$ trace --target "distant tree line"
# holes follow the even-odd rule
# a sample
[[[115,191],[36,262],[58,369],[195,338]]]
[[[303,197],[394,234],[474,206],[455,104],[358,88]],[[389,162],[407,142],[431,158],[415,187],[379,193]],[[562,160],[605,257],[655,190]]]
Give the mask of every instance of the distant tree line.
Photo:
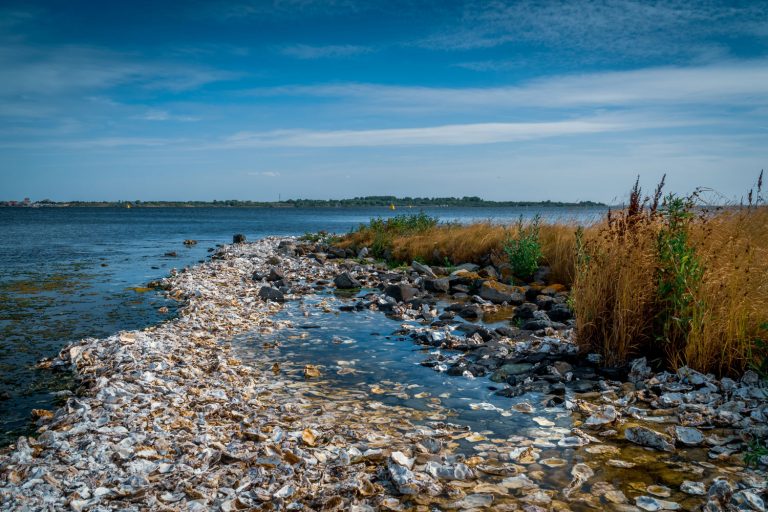
[[[274,202],[268,202],[241,200],[185,201],[82,201],[56,202],[49,200],[37,202],[42,206],[75,207],[136,207],[140,208],[159,207],[186,207],[287,208],[388,207],[392,204],[396,207],[548,207],[606,207],[603,203],[591,201],[568,202],[552,201],[489,201],[476,196],[452,197],[437,197],[433,198],[421,197],[365,196],[348,199],[330,200],[296,199]]]

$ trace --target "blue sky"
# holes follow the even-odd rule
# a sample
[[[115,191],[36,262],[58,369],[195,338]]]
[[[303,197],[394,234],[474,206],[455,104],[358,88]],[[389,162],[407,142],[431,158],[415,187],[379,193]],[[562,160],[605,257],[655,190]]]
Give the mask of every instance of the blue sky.
[[[490,199],[620,201],[638,174],[648,190],[664,172],[671,190],[686,192],[704,185],[731,199],[744,195],[768,160],[768,2],[507,1],[291,0],[260,1],[100,2],[33,0],[0,5],[0,199],[216,199],[339,198],[365,195],[454,196],[475,195]]]

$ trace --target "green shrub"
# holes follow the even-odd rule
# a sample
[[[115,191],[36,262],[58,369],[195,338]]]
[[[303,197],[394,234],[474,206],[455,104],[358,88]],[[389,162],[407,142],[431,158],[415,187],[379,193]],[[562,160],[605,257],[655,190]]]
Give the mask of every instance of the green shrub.
[[[524,224],[522,217],[518,220],[516,232],[516,236],[508,235],[503,245],[503,249],[508,258],[514,276],[524,280],[531,278],[538,268],[539,261],[542,256],[542,252],[539,235],[540,216],[536,215],[529,224]]]
[[[693,218],[692,209],[694,205],[692,198],[685,199],[670,193],[665,199],[660,211],[663,221],[658,236],[658,296],[656,338],[662,342],[669,359],[675,365],[682,365],[685,358],[684,353],[693,319],[696,315],[699,305],[695,298],[697,289],[703,274],[703,268],[689,240],[689,225]]]

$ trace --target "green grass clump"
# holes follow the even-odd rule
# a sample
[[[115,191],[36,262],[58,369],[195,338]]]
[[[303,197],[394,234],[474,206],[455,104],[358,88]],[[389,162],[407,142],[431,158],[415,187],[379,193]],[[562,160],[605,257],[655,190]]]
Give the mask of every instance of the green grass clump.
[[[394,238],[417,234],[430,230],[438,224],[438,219],[423,212],[416,214],[403,214],[388,218],[371,218],[368,224],[363,224],[358,228],[357,232],[361,238],[369,240],[371,253],[377,258],[390,259]]]
[[[543,255],[539,235],[540,230],[539,226],[540,222],[540,218],[537,214],[530,223],[525,225],[521,216],[517,223],[515,236],[509,235],[503,244],[503,249],[510,263],[514,276],[524,280],[530,279],[539,267],[539,261]]]

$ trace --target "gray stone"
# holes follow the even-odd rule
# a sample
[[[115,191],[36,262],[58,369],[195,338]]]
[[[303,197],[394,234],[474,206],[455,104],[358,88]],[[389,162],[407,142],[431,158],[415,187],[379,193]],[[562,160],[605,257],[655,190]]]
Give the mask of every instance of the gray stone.
[[[534,311],[532,318],[525,322],[521,327],[522,329],[527,330],[536,330],[545,329],[554,326],[552,322],[544,311]]]
[[[680,490],[685,493],[692,495],[706,495],[706,488],[702,482],[697,482],[686,480],[680,485]]]
[[[233,236],[233,244],[237,244],[246,242],[246,236],[243,234],[236,234],[234,235]]]
[[[643,510],[649,511],[672,510],[679,510],[681,506],[677,503],[659,499],[649,496],[640,496],[634,499],[636,506]]]
[[[402,284],[392,284],[394,285],[387,286],[384,291],[385,295],[389,296],[393,298],[399,302],[405,302],[409,301],[414,298],[418,294],[418,290],[410,285]]]
[[[453,271],[454,273],[458,271],[465,270],[469,272],[477,272],[480,268],[480,266],[472,263],[463,263],[463,264],[456,266]]]
[[[597,428],[607,424],[613,423],[617,418],[617,413],[615,408],[611,405],[605,405],[607,406],[601,407],[584,422],[584,426],[588,427]]]
[[[424,288],[428,291],[434,293],[447,293],[450,287],[448,278],[439,278],[437,279],[426,279],[424,282]]]
[[[285,302],[285,298],[283,293],[279,290],[275,288],[269,286],[261,287],[257,295],[264,300],[268,300],[276,302]]]
[[[639,445],[648,447],[663,451],[671,452],[675,451],[673,439],[669,436],[655,431],[649,428],[641,426],[632,426],[625,429],[625,438],[631,442]]]
[[[271,282],[282,280],[285,277],[283,271],[280,270],[275,268],[271,268],[269,273],[266,279]]]
[[[563,322],[570,319],[573,315],[571,309],[565,304],[555,304],[548,310],[547,314],[552,321],[559,322]]]
[[[361,287],[361,283],[358,281],[347,272],[343,272],[334,278],[334,282],[335,286],[339,289],[355,289]]]
[[[528,302],[526,302],[516,307],[515,312],[515,317],[522,319],[528,319],[532,318],[534,313],[538,310],[538,305]]]
[[[678,426],[680,425],[674,427],[674,434],[677,441],[686,446],[700,446],[704,441],[704,437],[701,431],[692,427]]]
[[[414,260],[411,264],[411,267],[417,272],[430,278],[435,279],[437,276],[429,266]]]

